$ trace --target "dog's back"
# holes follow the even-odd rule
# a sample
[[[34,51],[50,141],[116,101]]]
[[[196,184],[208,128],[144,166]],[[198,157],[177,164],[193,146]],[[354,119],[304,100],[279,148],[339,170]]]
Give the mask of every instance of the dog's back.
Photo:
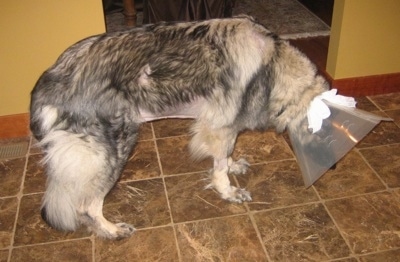
[[[264,28],[254,23],[248,18],[237,18],[206,21],[201,23],[159,24],[127,31],[91,37],[81,41],[66,50],[52,67],[41,76],[32,93],[31,111],[32,115],[31,127],[34,135],[39,139],[44,136],[50,126],[60,125],[64,129],[73,124],[60,121],[72,115],[83,122],[94,116],[108,118],[123,113],[135,117],[139,107],[154,113],[160,112],[179,103],[187,103],[199,96],[210,97],[217,87],[223,92],[227,92],[234,86],[243,86],[260,66],[272,56],[265,51],[273,52],[274,43],[267,36],[272,34]],[[43,110],[48,112],[51,107],[58,116],[52,124],[42,119]]]

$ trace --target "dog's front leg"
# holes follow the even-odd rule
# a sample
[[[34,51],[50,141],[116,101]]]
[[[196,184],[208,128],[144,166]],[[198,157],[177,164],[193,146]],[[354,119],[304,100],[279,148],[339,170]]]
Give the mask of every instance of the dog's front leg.
[[[192,129],[194,135],[190,144],[190,149],[194,157],[200,159],[206,156],[211,156],[214,160],[214,165],[211,176],[211,183],[205,188],[213,188],[220,193],[222,198],[232,202],[242,203],[244,201],[252,201],[250,193],[243,189],[238,188],[231,185],[228,175],[228,173],[239,174],[244,174],[246,171],[249,165],[243,158],[235,162],[229,157],[232,153],[236,139],[237,133],[234,129],[226,127],[222,128],[210,128],[211,124],[197,121]]]
[[[214,167],[212,173],[211,180],[211,184],[207,187],[211,187],[220,193],[222,198],[229,201],[238,203],[242,203],[244,201],[250,201],[252,200],[251,196],[249,192],[245,190],[231,185],[228,175],[229,170],[231,165],[238,165],[238,162],[233,162],[231,158],[225,158],[221,159],[214,159]],[[240,169],[243,170],[243,165]]]

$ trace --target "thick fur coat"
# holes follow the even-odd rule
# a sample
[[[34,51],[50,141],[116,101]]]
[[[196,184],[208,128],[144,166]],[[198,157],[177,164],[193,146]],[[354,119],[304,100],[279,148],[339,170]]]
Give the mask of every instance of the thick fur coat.
[[[245,129],[262,129],[273,127],[279,132],[287,129],[303,137],[308,136],[306,117],[308,107],[312,99],[328,89],[326,81],[316,74],[316,68],[302,53],[249,17],[237,17],[226,19],[217,19],[200,22],[178,23],[162,23],[120,32],[99,35],[87,38],[68,48],[58,59],[55,64],[42,74],[32,92],[31,103],[31,130],[45,152],[44,162],[47,168],[47,186],[42,205],[42,217],[53,227],[62,230],[72,231],[83,224],[101,236],[113,239],[127,237],[134,231],[133,226],[125,223],[112,224],[102,214],[103,200],[118,179],[137,139],[139,126],[144,122],[167,117],[184,117],[196,119],[192,132],[190,150],[195,158],[211,157],[215,160],[210,184],[224,199],[235,202],[251,201],[250,192],[230,185],[227,173],[244,173],[249,165],[243,158],[235,162],[230,158],[238,133]]]

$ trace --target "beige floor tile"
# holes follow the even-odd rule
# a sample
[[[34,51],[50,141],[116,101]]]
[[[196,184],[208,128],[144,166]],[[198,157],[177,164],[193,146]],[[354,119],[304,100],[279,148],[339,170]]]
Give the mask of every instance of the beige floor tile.
[[[153,139],[152,125],[149,121],[148,123],[145,123],[140,126],[139,131],[138,141],[149,140]]]
[[[174,233],[172,227],[161,227],[163,228],[158,228],[142,230],[137,231],[129,238],[118,241],[113,241],[98,239],[95,240],[95,260],[98,261],[108,262],[127,261],[154,262],[156,261],[163,262],[173,262],[178,261],[178,253]]]
[[[392,118],[397,125],[400,126],[400,109],[395,109],[397,110],[389,110],[385,111],[386,114],[391,118]]]
[[[0,262],[6,262],[8,261],[9,251],[10,250],[0,250]]]
[[[206,159],[199,162],[195,162],[190,156],[188,146],[190,137],[185,136],[183,137],[174,137],[156,140],[161,163],[164,175],[168,175],[195,172],[208,170],[212,168],[213,164],[212,159]]]
[[[262,236],[263,242],[272,261],[322,261],[350,256],[350,251],[341,235],[325,209],[321,204],[314,204],[300,207],[280,209],[278,210],[258,212],[254,215],[256,223]]]
[[[128,181],[139,180],[158,177],[161,175],[157,154],[154,141],[140,141],[136,146],[122,173],[120,180],[123,181]]]
[[[66,262],[75,261],[92,261],[92,243],[90,239],[80,239],[82,240],[59,242],[61,243],[54,243],[42,245],[23,247],[13,249],[11,257],[11,262],[28,261],[55,262],[54,261]]]
[[[153,126],[156,139],[157,138],[161,138],[177,136],[185,135],[185,136],[189,135],[190,127],[193,123],[194,121],[190,119],[168,119],[164,120],[160,120],[152,122]]]
[[[294,156],[290,149],[286,144],[283,136],[271,131],[265,132],[261,132],[247,131],[242,134],[238,137],[233,155],[233,159],[245,158],[250,164],[261,163],[278,160],[294,159]]]
[[[251,192],[253,201],[248,203],[251,210],[258,210],[276,208],[317,201],[319,200],[315,192],[312,188],[305,188],[303,180],[297,162],[293,160],[288,160],[284,161],[272,162],[265,164],[255,165],[251,166],[247,174],[236,176],[240,186]]]
[[[392,93],[388,94],[385,94],[373,96],[369,97],[371,101],[373,101],[377,106],[383,110],[389,110],[396,109],[400,109],[400,93]]]
[[[63,232],[54,229],[48,226],[42,219],[40,215],[40,209],[42,194],[37,194],[33,195],[27,195],[22,198],[19,211],[17,223],[14,240],[14,246],[18,246],[35,244],[55,241],[59,241],[79,238],[86,237],[90,236],[86,229],[82,228],[73,233]]]
[[[396,262],[400,261],[400,249],[395,250],[387,251],[369,255],[364,256],[360,257],[360,261],[363,262]]]
[[[365,97],[355,97],[356,103],[357,101],[356,108],[369,112],[375,112],[380,110],[369,98]]]
[[[4,248],[8,248],[11,244],[12,243],[13,231],[15,221],[17,212],[18,204],[18,199],[15,197],[11,198],[0,199],[0,249]]]
[[[43,154],[35,154],[33,155],[29,155],[28,160],[27,168],[25,177],[24,188],[24,194],[37,193],[43,192],[45,191],[46,179],[45,169],[41,162],[43,158]]]
[[[197,174],[174,176],[165,178],[165,181],[173,219],[175,223],[195,220],[212,218],[244,213],[246,210],[243,204],[239,204],[231,203],[220,198],[218,193],[211,189],[205,189],[205,187],[209,182],[206,174],[202,173],[203,174]]]
[[[347,155],[336,164],[336,168],[334,170],[330,170],[317,181],[314,186],[323,199],[327,199],[348,196],[385,190],[385,186],[381,182],[374,172],[362,158],[358,152],[354,151],[350,151]]]
[[[336,222],[339,228],[343,233],[344,237],[349,241],[350,246],[356,254],[362,254],[372,252],[382,251],[395,248],[400,248],[400,225],[399,221],[400,213],[400,198],[394,194],[385,192],[331,201],[326,202],[326,206]]]
[[[124,222],[132,225],[136,228],[141,228],[166,225],[171,222],[163,183],[162,179],[152,179],[148,180],[117,184],[107,196],[105,200],[103,209],[104,215],[107,219],[114,223]]]
[[[0,197],[14,196],[20,191],[24,170],[25,163],[27,158],[17,158],[19,159],[1,160],[0,163],[0,175],[1,179],[0,186]]]
[[[180,246],[182,261],[199,261],[197,262],[214,261],[267,261],[266,256],[259,241],[255,230],[248,216],[238,216],[234,217],[209,220],[177,225],[176,227],[178,242]]]
[[[400,143],[400,128],[393,122],[383,121],[377,125],[368,135],[364,137],[364,139],[359,142],[356,147],[359,148],[364,148],[376,146],[385,145],[396,143]]]
[[[400,144],[395,144],[393,145],[383,146],[360,150],[361,153],[372,167],[389,187],[393,188],[400,187]]]

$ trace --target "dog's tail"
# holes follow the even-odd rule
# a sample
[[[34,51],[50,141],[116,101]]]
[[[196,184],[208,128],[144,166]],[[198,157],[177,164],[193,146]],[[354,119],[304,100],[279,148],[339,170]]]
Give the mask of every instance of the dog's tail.
[[[57,108],[48,105],[41,108],[35,109],[35,111],[34,112],[31,108],[31,113],[30,126],[32,133],[39,141],[47,134],[52,130],[58,119],[58,112]]]
[[[41,215],[43,220],[49,225],[54,228],[58,230],[67,231],[75,231],[79,224],[76,210],[72,202],[70,195],[66,194],[62,187],[61,183],[54,182],[54,180],[49,180],[47,189],[44,196],[42,205],[41,210]]]
[[[90,137],[71,133],[67,131],[60,130],[58,131],[52,131],[46,135],[40,143],[45,145],[46,151],[46,155],[43,161],[48,168],[47,173],[48,177],[46,191],[43,198],[41,213],[43,218],[48,224],[54,228],[65,231],[75,231],[80,224],[88,206],[96,195],[98,190],[103,187],[101,180],[107,169],[107,160],[101,146]]]

